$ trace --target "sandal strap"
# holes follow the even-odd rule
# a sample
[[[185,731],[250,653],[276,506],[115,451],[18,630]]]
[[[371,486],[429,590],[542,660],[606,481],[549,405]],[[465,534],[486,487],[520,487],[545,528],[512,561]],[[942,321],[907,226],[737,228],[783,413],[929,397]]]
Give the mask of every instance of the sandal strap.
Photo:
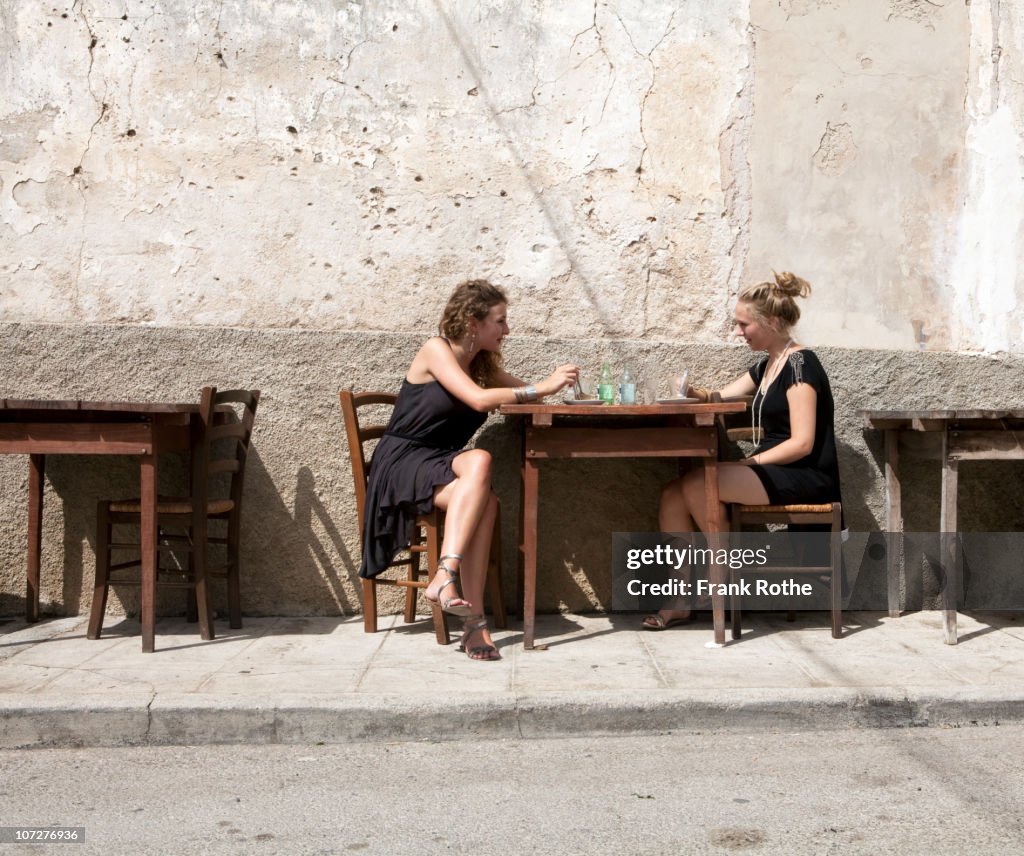
[[[449,584],[457,578],[460,572],[459,569],[453,569],[446,565],[443,559],[452,557],[441,557],[438,566],[439,571],[444,570],[449,576]]]
[[[488,623],[486,617],[482,615],[478,616],[471,616],[466,618],[463,623],[463,627],[464,633],[468,635],[483,629],[487,628]]]
[[[458,591],[456,577],[450,575],[449,579],[440,586],[437,591],[439,597],[442,591],[449,586],[455,586]],[[452,602],[458,598],[449,598],[446,600],[446,604]]]
[[[468,617],[464,620],[463,627],[464,635],[459,649],[472,659],[477,660],[484,660],[501,659],[489,657],[490,653],[497,653],[497,648],[492,644],[482,644],[470,646],[466,644],[466,640],[474,634],[487,628],[488,623],[486,617],[482,615]]]
[[[464,557],[462,554],[455,553],[451,554],[443,555],[439,557],[439,561],[443,562],[446,559],[456,559],[460,560]]]

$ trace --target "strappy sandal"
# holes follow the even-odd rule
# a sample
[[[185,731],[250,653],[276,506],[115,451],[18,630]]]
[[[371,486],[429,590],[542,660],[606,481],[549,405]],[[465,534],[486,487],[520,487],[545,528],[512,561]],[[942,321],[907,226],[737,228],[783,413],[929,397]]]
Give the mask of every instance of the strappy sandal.
[[[663,631],[673,626],[685,624],[689,624],[692,620],[692,612],[688,611],[685,616],[675,616],[667,618],[658,613],[654,613],[646,616],[642,621],[641,628],[645,630],[656,631]]]
[[[443,611],[459,617],[467,617],[472,615],[472,605],[462,597],[457,582],[460,571],[452,569],[445,564],[445,559],[462,559],[462,554],[451,554],[440,557],[438,569],[438,573],[443,571],[448,575],[448,579],[438,590],[438,598],[432,598],[424,593],[424,597],[433,604],[440,606]],[[449,586],[455,587],[456,594],[452,597],[441,599],[439,594]]]
[[[466,653],[471,660],[488,661],[500,660],[501,656],[495,646],[490,644],[467,647],[467,640],[473,635],[487,628],[487,619],[482,615],[468,617],[463,624],[463,636],[458,651]]]

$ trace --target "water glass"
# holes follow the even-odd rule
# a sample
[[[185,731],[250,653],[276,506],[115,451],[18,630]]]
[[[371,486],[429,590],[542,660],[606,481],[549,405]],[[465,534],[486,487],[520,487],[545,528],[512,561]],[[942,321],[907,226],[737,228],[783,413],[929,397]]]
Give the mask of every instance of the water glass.
[[[670,389],[672,397],[681,398],[686,397],[688,390],[688,386],[689,368],[684,368],[679,374],[673,375],[670,381]]]

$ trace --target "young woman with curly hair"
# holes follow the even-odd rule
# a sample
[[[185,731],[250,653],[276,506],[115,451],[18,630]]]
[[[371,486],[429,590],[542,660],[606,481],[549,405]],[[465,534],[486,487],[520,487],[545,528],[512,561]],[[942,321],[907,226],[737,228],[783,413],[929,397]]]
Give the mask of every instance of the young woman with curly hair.
[[[497,503],[491,488],[491,454],[483,449],[463,449],[486,419],[486,414],[504,404],[531,401],[555,393],[577,380],[578,366],[562,365],[548,377],[530,386],[503,370],[501,347],[508,333],[506,292],[484,280],[468,280],[454,290],[443,313],[438,335],[423,344],[407,371],[388,426],[376,448],[369,469],[360,575],[369,578],[382,572],[398,552],[409,545],[416,515],[438,507],[446,512],[441,561],[424,595],[448,612],[466,618],[461,648],[473,660],[500,660],[482,613],[485,578]]]

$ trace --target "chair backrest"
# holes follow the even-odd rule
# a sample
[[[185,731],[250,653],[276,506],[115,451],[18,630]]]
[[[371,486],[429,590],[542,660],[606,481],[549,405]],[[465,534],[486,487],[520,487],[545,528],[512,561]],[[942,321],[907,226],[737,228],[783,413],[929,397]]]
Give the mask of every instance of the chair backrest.
[[[720,447],[724,447],[725,442],[735,443],[740,441],[753,442],[754,434],[748,410],[741,413],[719,414],[718,421]],[[753,396],[737,396],[734,400],[742,400],[746,402],[748,407],[752,406]],[[719,402],[723,400],[719,392],[715,391],[711,393],[711,402]]]
[[[380,438],[386,429],[386,422],[367,425],[360,425],[359,409],[366,406],[375,405],[394,406],[397,396],[392,393],[368,391],[364,392],[353,392],[349,390],[341,390],[339,394],[341,409],[347,437],[351,462],[360,532],[363,527],[367,478],[366,443]]]
[[[201,465],[211,487],[215,484],[215,477],[225,473],[230,475],[228,494],[236,514],[240,511],[243,493],[245,468],[256,412],[260,397],[260,390],[233,390],[219,391],[214,387],[203,387],[200,404],[201,430],[205,430]],[[194,465],[193,472],[194,480],[202,475]]]

